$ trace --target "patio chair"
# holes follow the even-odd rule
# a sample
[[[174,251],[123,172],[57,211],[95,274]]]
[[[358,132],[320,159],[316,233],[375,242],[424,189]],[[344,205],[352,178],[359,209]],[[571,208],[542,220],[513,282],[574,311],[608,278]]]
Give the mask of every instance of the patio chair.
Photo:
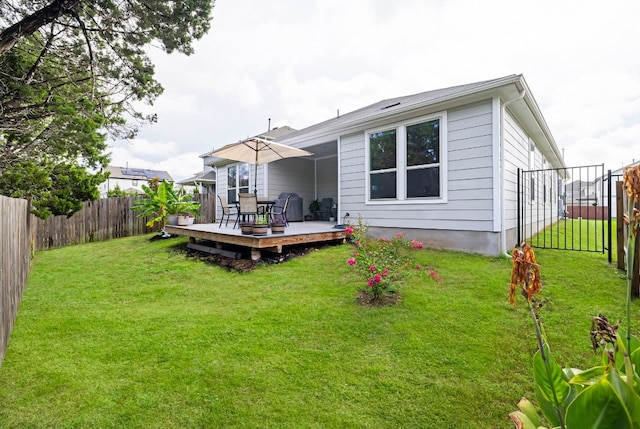
[[[228,226],[228,223],[231,215],[236,213],[231,212],[232,209],[235,210],[235,207],[230,207],[227,201],[227,197],[219,194],[217,194],[222,212],[222,216],[220,221],[219,228],[220,228],[226,216],[226,221],[225,226]]]
[[[269,212],[270,219],[273,223],[274,218],[278,217],[282,217],[285,221],[285,225],[289,225],[286,214],[289,203],[290,197],[291,199],[291,194],[287,194],[286,198],[282,204],[282,206],[274,205],[270,213]]]
[[[237,226],[240,220],[240,217],[251,219],[252,216],[254,220],[258,212],[257,198],[255,193],[238,193],[239,200],[239,204],[237,216],[234,228]]]
[[[333,203],[333,199],[331,198],[323,198],[320,205],[320,209],[317,213],[319,214],[320,218],[320,220],[329,220],[331,216],[331,214]]]

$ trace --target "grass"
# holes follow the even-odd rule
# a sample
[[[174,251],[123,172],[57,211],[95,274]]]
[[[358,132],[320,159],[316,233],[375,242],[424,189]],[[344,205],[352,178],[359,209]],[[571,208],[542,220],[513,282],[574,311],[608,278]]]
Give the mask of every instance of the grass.
[[[523,394],[533,398],[532,355],[536,348],[533,326],[522,302],[514,309],[506,303],[511,260],[444,251],[422,250],[417,253],[419,262],[436,269],[443,282],[413,277],[401,285],[402,301],[393,308],[368,309],[356,305],[355,298],[360,282],[346,262],[352,251],[348,245],[322,249],[279,265],[264,265],[249,273],[231,272],[187,258],[171,249],[183,239],[150,242],[147,235],[37,253],[0,376],[0,428],[510,428],[508,415]],[[603,311],[613,319],[624,317],[625,276],[608,265],[602,254],[538,250],[546,296],[551,302],[543,311],[546,331],[558,362],[582,368],[601,360],[590,351],[589,329],[591,316]]]
[[[534,246],[558,249],[565,249],[598,252],[602,251],[603,248],[608,247],[608,221],[568,219],[561,219],[538,234],[531,241]],[[617,222],[613,219],[612,224],[612,242],[611,246],[615,258],[616,242],[616,226]]]

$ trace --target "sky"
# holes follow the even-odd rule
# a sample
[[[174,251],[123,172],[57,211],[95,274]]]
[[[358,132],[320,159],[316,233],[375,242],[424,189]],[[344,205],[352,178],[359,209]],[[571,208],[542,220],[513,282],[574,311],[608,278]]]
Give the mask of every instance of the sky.
[[[194,55],[166,54],[155,48],[150,55],[156,67],[156,77],[166,90],[153,104],[140,110],[158,113],[158,123],[144,126],[135,140],[110,141],[111,165],[167,170],[178,182],[203,170],[201,154],[266,131],[269,127],[286,126],[301,129],[376,102],[380,100],[516,74],[523,74],[569,167],[605,163],[605,168],[615,170],[640,158],[640,1],[636,0],[534,0],[216,0],[210,32],[194,44]]]

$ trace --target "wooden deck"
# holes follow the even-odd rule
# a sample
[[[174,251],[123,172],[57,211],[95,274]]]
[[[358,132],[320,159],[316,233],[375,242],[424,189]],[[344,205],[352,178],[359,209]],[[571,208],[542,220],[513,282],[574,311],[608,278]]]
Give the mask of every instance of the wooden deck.
[[[272,234],[270,230],[266,236],[243,235],[239,228],[234,229],[231,221],[228,226],[216,224],[196,224],[189,226],[165,226],[165,230],[170,234],[186,236],[190,237],[190,247],[215,253],[224,253],[225,245],[230,245],[244,247],[251,250],[251,257],[255,260],[261,258],[261,250],[278,253],[282,253],[284,246],[337,241],[346,239],[346,231],[341,228],[334,228],[334,223],[318,221],[304,222],[292,222],[285,229],[285,233]],[[214,246],[206,245],[211,250],[205,250],[203,245],[198,245],[196,239],[212,242]]]

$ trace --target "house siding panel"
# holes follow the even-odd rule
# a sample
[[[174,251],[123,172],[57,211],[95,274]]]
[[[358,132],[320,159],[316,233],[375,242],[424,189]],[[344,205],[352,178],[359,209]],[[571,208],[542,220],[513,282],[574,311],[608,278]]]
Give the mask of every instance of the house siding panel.
[[[268,191],[267,195],[272,199],[277,198],[280,194],[289,192],[298,194],[299,197],[303,198],[303,212],[306,213],[308,204],[314,199],[314,179],[315,161],[301,158],[288,158],[268,164],[269,174]]]
[[[403,228],[484,231],[492,231],[493,208],[492,169],[493,162],[492,149],[492,101],[488,101],[458,108],[447,112],[448,193],[446,202],[426,203],[412,203],[408,201],[396,204],[376,203],[365,204],[366,189],[364,189],[365,155],[365,132],[341,138],[341,172],[342,213],[350,212],[351,219],[360,215],[373,227],[398,227],[397,219],[402,219]],[[421,111],[416,117],[431,113]]]
[[[507,110],[504,116],[504,181],[505,229],[511,232],[507,235],[512,239],[507,245],[516,245],[515,233],[518,221],[517,210],[517,203],[519,190],[517,184],[517,175],[518,167],[522,170],[530,170],[529,161],[530,143],[534,143],[520,125]],[[557,219],[558,208],[557,191],[557,176],[553,171],[539,172],[537,179],[535,202],[530,201],[528,196],[523,196],[529,201],[525,201],[527,213],[526,224],[531,226],[535,224],[539,226],[532,229],[536,231]],[[540,170],[545,166],[544,157],[540,151],[536,149],[532,167],[536,170]],[[529,183],[524,183],[525,188],[529,194]],[[543,194],[546,190],[546,199]]]
[[[517,200],[518,196],[517,179],[517,172],[518,168],[525,170],[528,169],[529,143],[529,138],[527,134],[508,111],[506,109],[503,121],[504,123],[504,181],[505,227],[506,230],[517,228]]]

